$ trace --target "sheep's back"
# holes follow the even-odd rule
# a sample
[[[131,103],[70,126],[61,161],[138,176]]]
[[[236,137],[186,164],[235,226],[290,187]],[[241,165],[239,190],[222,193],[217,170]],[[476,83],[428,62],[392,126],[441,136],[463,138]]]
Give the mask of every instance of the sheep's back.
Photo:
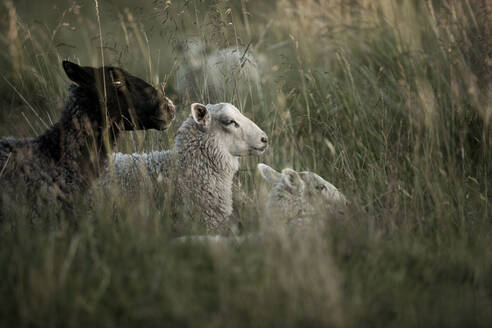
[[[0,139],[0,178],[3,183],[1,185],[23,183],[27,185],[40,184],[44,181],[48,183],[52,182],[51,176],[56,175],[51,172],[55,168],[52,162],[40,151],[38,146],[34,139],[18,139],[11,137]]]
[[[56,199],[67,200],[71,197],[73,193],[83,190],[88,182],[83,177],[79,175],[76,166],[73,167],[64,162],[60,163],[53,160],[49,155],[42,151],[37,138],[30,138],[18,139],[10,137],[0,139],[0,179],[5,197],[17,199],[23,194],[29,199],[33,197],[45,199]]]
[[[126,189],[135,189],[143,183],[151,183],[168,177],[171,166],[171,153],[168,151],[156,151],[149,153],[136,153],[130,154],[114,153],[112,157],[112,162],[106,167],[103,179],[103,183],[108,186],[114,183],[120,187]]]

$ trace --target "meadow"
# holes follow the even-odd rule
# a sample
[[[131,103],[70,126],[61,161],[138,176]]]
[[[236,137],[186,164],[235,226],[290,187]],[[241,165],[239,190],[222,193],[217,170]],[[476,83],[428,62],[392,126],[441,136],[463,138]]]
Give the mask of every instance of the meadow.
[[[163,84],[177,106],[177,117],[169,130],[128,132],[119,141],[117,151],[127,152],[171,149],[177,128],[189,114],[190,101],[208,103],[205,89],[203,99],[186,99],[176,91],[176,73],[183,64],[187,40],[198,40],[212,49],[247,48],[264,59],[261,66],[262,97],[252,91],[246,98],[230,93],[223,102],[231,102],[269,134],[270,148],[264,155],[242,159],[237,185],[242,195],[235,198],[235,213],[243,222],[245,231],[264,231],[265,242],[226,245],[172,244],[170,228],[172,203],[167,186],[154,184],[130,194],[117,189],[109,193],[97,188],[66,217],[48,208],[33,222],[25,205],[9,204],[6,218],[0,224],[0,327],[378,327],[488,327],[492,321],[492,6],[486,0],[323,0],[142,0],[54,0],[50,1],[0,0],[0,136],[36,136],[57,120],[70,83],[59,64],[65,59],[91,66],[117,65],[153,84]],[[326,222],[323,228],[296,237],[276,230],[264,212],[265,187],[256,168],[259,161],[278,169],[286,167],[317,172],[343,192],[352,203],[343,217],[319,217]]]

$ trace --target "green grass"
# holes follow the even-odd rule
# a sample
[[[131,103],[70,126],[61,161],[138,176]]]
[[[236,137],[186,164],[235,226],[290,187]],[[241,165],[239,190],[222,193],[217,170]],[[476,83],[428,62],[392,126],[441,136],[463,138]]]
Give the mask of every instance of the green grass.
[[[181,62],[180,44],[191,38],[200,39],[214,49],[249,44],[267,59],[262,71],[264,98],[223,99],[236,104],[268,134],[272,147],[266,155],[242,160],[238,180],[251,201],[236,204],[236,213],[251,231],[263,230],[267,237],[265,243],[236,246],[174,245],[169,242],[172,205],[167,186],[148,187],[136,196],[116,190],[107,196],[97,189],[92,198],[77,205],[72,217],[65,218],[47,209],[33,224],[27,208],[9,203],[7,219],[0,225],[0,327],[57,326],[67,327],[114,326],[271,327],[423,327],[488,327],[492,319],[492,203],[491,60],[492,20],[485,1],[317,1],[313,0],[175,1],[146,1],[139,5],[132,1],[52,1],[49,6],[41,2],[0,0],[0,42],[4,50],[0,55],[0,135],[29,136],[38,134],[57,118],[69,83],[59,63],[64,57],[88,65],[100,66],[103,53],[105,64],[118,65],[155,84],[166,81],[169,94],[177,101],[179,114],[172,128],[164,134],[156,131],[128,133],[117,144],[120,151],[140,151],[170,148],[178,126],[189,113],[189,104],[175,94],[175,73]],[[273,231],[262,211],[264,186],[255,168],[258,160],[277,168],[312,169],[339,188],[353,203],[344,218],[328,218],[324,229],[296,237]],[[95,3],[99,4],[102,35],[99,31]]]

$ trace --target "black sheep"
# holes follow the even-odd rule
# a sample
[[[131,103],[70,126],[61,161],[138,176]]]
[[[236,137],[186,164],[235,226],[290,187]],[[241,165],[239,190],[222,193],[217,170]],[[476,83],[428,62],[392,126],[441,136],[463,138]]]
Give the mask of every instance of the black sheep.
[[[106,66],[101,68],[83,67],[68,61],[63,61],[63,67],[67,75],[76,85],[70,85],[68,98],[65,103],[59,121],[41,135],[33,138],[19,138],[7,137],[0,140],[0,183],[3,201],[19,199],[18,189],[30,199],[34,196],[43,199],[47,197],[70,204],[74,196],[87,190],[93,180],[97,178],[106,161],[107,155],[122,130],[154,129],[165,130],[174,118],[175,109],[173,103],[159,91],[147,83],[119,68]]]

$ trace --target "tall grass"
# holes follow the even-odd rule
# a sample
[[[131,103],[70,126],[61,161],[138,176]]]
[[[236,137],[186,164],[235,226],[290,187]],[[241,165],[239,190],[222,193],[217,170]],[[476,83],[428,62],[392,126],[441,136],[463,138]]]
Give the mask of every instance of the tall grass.
[[[145,182],[139,193],[105,192],[97,189],[75,208],[71,218],[58,218],[58,212],[47,210],[34,223],[26,207],[10,202],[0,228],[0,326],[296,326],[398,326],[488,326],[492,319],[491,183],[492,179],[491,31],[491,6],[485,1],[340,1],[290,0],[194,1],[149,1],[137,6],[133,1],[99,2],[99,18],[93,1],[53,1],[53,8],[37,2],[1,0],[1,24],[0,135],[33,136],[57,119],[69,83],[61,71],[60,60],[66,58],[88,65],[101,65],[102,52],[106,65],[119,65],[155,84],[163,82],[178,105],[179,116],[169,132],[131,132],[119,141],[118,150],[128,152],[171,148],[176,129],[188,113],[189,105],[174,92],[176,69],[185,63],[181,45],[189,39],[200,40],[213,49],[250,46],[267,59],[261,69],[264,97],[228,98],[270,135],[271,150],[259,158],[243,159],[237,183],[243,189],[234,206],[247,231],[264,231],[265,242],[237,245],[177,245],[170,243],[173,202],[167,185]],[[325,218],[324,228],[295,237],[275,230],[262,212],[264,187],[254,167],[259,160],[279,169],[287,166],[316,171],[343,191],[352,202],[350,211],[343,219]]]

